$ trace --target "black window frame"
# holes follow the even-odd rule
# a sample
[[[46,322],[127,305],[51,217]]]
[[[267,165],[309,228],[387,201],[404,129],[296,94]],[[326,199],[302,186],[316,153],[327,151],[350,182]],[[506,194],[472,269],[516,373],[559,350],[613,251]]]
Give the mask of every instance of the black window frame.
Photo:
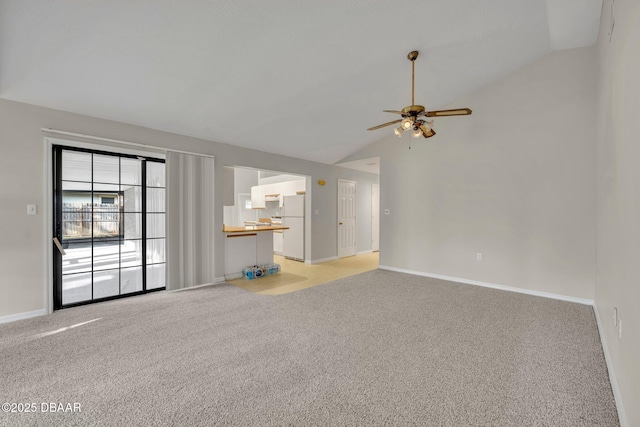
[[[166,272],[166,251],[164,263],[147,264],[147,184],[146,167],[148,162],[167,164],[165,159],[149,156],[145,156],[72,146],[61,144],[52,144],[53,201],[52,199],[53,212],[52,221],[54,237],[58,238],[59,242],[64,242],[62,238],[62,212],[63,206],[62,199],[62,151],[71,151],[141,160],[141,181],[140,185],[141,197],[141,226],[142,290],[100,298],[93,298],[93,277],[92,281],[92,299],[66,304],[62,304],[62,279],[63,273],[61,253],[54,247],[53,254],[53,309],[57,310],[90,304],[166,290],[166,286],[154,288],[148,289],[147,284],[147,266],[165,264],[165,274]],[[121,222],[120,232],[118,238],[121,243],[124,239],[124,209],[120,214]],[[164,188],[166,193],[166,171],[165,174],[165,187],[149,187],[152,188]],[[165,232],[164,240],[166,249],[167,236]],[[121,274],[122,266],[119,258],[119,269]],[[93,164],[92,167],[92,186],[94,184],[93,177]],[[92,274],[96,271],[92,265],[91,270]],[[166,204],[164,213],[166,216]],[[92,242],[96,239],[92,236]],[[118,186],[122,185],[120,180]]]

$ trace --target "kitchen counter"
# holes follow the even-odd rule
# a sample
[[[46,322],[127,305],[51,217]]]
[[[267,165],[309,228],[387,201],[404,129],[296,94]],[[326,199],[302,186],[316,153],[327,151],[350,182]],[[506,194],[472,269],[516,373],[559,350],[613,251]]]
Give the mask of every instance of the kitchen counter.
[[[222,231],[225,233],[235,233],[256,232],[265,231],[286,230],[290,228],[288,227],[279,225],[263,226],[230,226],[224,225]]]
[[[273,239],[274,231],[287,230],[290,228],[282,225],[260,226],[228,226],[224,225],[222,230],[225,236],[225,278],[229,280],[241,277],[243,269],[254,265],[259,265],[270,264],[274,262],[273,256],[274,248]]]

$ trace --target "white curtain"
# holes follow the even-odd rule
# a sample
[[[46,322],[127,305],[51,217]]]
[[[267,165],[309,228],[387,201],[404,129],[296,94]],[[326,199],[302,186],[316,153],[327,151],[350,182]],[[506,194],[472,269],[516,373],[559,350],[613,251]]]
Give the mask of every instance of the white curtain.
[[[167,193],[167,281],[166,288],[170,291],[214,282],[214,158],[173,152],[168,152],[166,159]]]

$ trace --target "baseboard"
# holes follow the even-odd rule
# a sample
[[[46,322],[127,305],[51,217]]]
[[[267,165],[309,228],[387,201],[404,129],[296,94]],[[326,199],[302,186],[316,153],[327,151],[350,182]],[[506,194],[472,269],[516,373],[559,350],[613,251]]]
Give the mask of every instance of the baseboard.
[[[47,313],[45,309],[40,309],[42,310],[38,310],[27,312],[12,314],[13,315],[0,316],[0,324],[5,323],[36,317],[46,315]]]
[[[604,334],[602,322],[596,305],[594,303],[593,308],[594,312],[605,359],[611,385],[618,413],[620,424],[621,427],[629,427],[621,396],[621,394],[612,364],[611,358],[605,336]]]
[[[356,255],[361,255],[373,253],[373,251],[371,250],[364,250],[366,251],[361,251],[356,253]]]
[[[334,257],[331,257],[319,259],[305,261],[306,264],[318,264],[331,261],[337,260],[339,258],[336,256],[332,256]]]
[[[542,297],[593,306],[593,300],[539,291],[513,287],[485,282],[455,277],[434,274],[418,271],[399,268],[389,266],[379,265],[380,269],[416,275],[444,280],[473,285],[519,293]]]
[[[217,277],[219,278],[214,278],[214,281],[210,283],[202,284],[194,286],[172,290],[169,290],[169,292],[178,292],[196,289],[206,287],[218,285],[226,282],[225,278],[223,277]],[[242,275],[239,276],[242,277]]]

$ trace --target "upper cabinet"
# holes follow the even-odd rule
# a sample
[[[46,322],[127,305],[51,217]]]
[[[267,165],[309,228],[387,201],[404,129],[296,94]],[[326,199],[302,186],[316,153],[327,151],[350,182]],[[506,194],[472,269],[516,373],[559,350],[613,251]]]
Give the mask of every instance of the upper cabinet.
[[[259,185],[251,187],[251,198],[252,206],[251,204],[252,209],[265,209],[266,205],[265,204],[265,197],[264,186]]]
[[[295,195],[300,191],[305,191],[305,179],[269,184],[260,185],[252,187],[251,192],[252,208],[257,209],[262,209],[266,208],[266,203],[265,199],[269,201],[278,201],[280,207],[282,207],[283,201],[283,196]]]

